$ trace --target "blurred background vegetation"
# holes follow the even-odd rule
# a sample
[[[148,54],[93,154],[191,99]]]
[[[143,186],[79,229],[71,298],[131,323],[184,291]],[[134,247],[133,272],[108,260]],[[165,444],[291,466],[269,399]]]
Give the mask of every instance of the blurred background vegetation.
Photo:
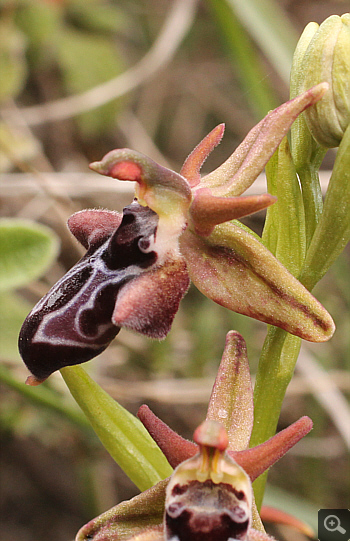
[[[71,540],[82,523],[137,492],[102,447],[73,402],[58,373],[38,389],[24,386],[27,372],[17,353],[17,332],[28,310],[81,255],[80,248],[65,228],[67,216],[85,207],[106,207],[119,210],[132,199],[132,187],[89,173],[88,162],[98,160],[112,148],[127,147],[142,151],[159,162],[179,170],[188,153],[217,123],[226,122],[226,137],[204,167],[207,172],[225,160],[251,128],[270,109],[288,99],[288,79],[293,51],[300,33],[309,21],[322,22],[328,15],[345,13],[349,6],[347,1],[295,0],[49,0],[0,0],[0,341],[1,531],[4,541],[43,541],[54,535],[56,541]],[[332,315],[338,328],[330,343],[303,347],[295,376],[289,388],[280,420],[280,429],[307,413],[315,423],[314,431],[271,470],[266,501],[294,514],[316,527],[318,507],[345,508],[349,492],[348,456],[349,436],[349,346],[350,322],[349,251],[345,252],[314,292]],[[134,413],[144,401],[165,421],[188,438],[203,418],[228,329],[239,330],[246,340],[253,375],[266,330],[265,325],[222,309],[191,288],[181,305],[168,339],[158,344],[122,330],[107,352],[87,365],[89,372],[111,395]],[[322,179],[325,186],[335,153],[327,153]],[[273,531],[281,539],[306,539],[293,531]],[[262,231],[263,213],[247,223],[257,231]],[[254,185],[255,193],[265,191],[263,178]]]

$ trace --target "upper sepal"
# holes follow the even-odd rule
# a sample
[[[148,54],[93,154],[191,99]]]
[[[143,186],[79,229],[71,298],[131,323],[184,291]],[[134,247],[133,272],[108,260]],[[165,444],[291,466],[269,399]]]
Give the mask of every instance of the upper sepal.
[[[207,412],[207,419],[215,420],[221,423],[225,427],[229,440],[228,450],[232,451],[240,451],[248,447],[253,426],[253,412],[254,408],[253,401],[253,392],[248,358],[246,344],[242,336],[236,331],[229,331],[226,336],[226,340],[225,347],[211,394]]]

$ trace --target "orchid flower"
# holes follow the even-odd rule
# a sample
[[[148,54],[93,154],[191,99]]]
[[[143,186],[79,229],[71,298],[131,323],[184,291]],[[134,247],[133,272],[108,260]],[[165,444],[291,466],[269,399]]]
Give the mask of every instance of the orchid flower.
[[[210,399],[206,421],[194,432],[194,443],[182,438],[151,412],[147,406],[141,406],[138,416],[175,470],[170,478],[162,481],[129,501],[123,502],[83,526],[76,536],[76,541],[117,541],[121,540],[144,541],[185,541],[205,538],[223,541],[231,539],[250,541],[268,541],[272,539],[265,532],[255,505],[251,483],[279,459],[304,436],[312,429],[312,421],[307,417],[303,417],[262,444],[254,448],[248,448],[253,422],[253,394],[245,342],[239,333],[231,331],[227,334],[225,348]]]
[[[32,374],[26,382],[30,384],[40,384],[56,369],[90,360],[105,349],[122,327],[159,339],[166,336],[191,279],[201,292],[219,304],[234,311],[280,327],[307,340],[318,342],[328,340],[334,332],[334,324],[329,314],[309,292],[264,246],[258,237],[236,220],[271,205],[276,199],[270,195],[242,196],[262,170],[298,115],[321,98],[329,86],[321,83],[269,113],[249,134],[228,160],[211,173],[201,178],[200,169],[208,155],[222,139],[224,126],[220,125],[210,132],[188,157],[179,174],[164,167],[136,151],[125,149],[111,151],[100,161],[90,165],[93,170],[117,179],[136,182],[135,201],[123,210],[123,214],[105,210],[84,210],[73,215],[68,222],[69,229],[87,250],[86,254],[49,292],[35,307],[24,322],[19,339],[20,353]]]

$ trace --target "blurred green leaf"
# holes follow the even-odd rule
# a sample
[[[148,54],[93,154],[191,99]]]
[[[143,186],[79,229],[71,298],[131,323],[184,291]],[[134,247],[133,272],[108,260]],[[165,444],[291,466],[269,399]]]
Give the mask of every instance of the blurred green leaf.
[[[75,403],[71,404],[69,400],[65,399],[62,394],[53,389],[46,383],[43,384],[38,387],[33,387],[24,383],[15,378],[10,371],[4,364],[0,364],[0,381],[5,384],[10,388],[14,390],[33,404],[46,410],[54,412],[58,414],[83,430],[90,438],[94,436],[91,426],[85,416]]]
[[[276,108],[278,104],[271,86],[265,75],[265,69],[261,63],[256,49],[252,43],[247,33],[237,18],[234,11],[226,2],[218,2],[215,0],[208,0],[209,5],[214,16],[221,36],[229,55],[234,63],[238,68],[244,96],[248,100],[253,111],[257,119],[259,119],[267,114],[269,110]]]
[[[22,88],[26,74],[26,64],[24,55],[26,42],[24,34],[13,25],[11,20],[4,18],[0,23],[0,66],[1,70],[0,83],[0,102],[9,98],[15,97]]]
[[[0,358],[8,360],[15,360],[20,359],[17,343],[18,343],[18,335],[22,324],[24,320],[31,308],[30,304],[12,292],[0,293]]]
[[[226,0],[229,5],[248,32],[264,53],[286,84],[289,85],[289,77],[293,54],[298,38],[297,34],[284,11],[276,0]]]
[[[24,220],[10,219],[0,219],[0,292],[22,286],[44,273],[47,268],[51,265],[58,253],[59,242],[53,231],[43,225]]]
[[[72,0],[67,6],[67,12],[71,22],[73,22],[78,28],[99,32],[114,33],[119,30],[121,30],[128,26],[126,13],[121,10],[118,6],[109,4],[103,1],[97,0]]]
[[[26,36],[28,41],[27,47],[30,62],[34,63],[45,64],[51,66],[55,56],[55,52],[61,28],[62,8],[59,3],[36,0],[35,2],[27,1],[18,6],[15,16],[16,23]]]
[[[287,491],[275,486],[267,485],[266,492],[264,500],[264,504],[275,507],[287,512],[311,526],[317,532],[317,527],[318,507],[309,501],[303,498],[298,493],[298,496],[292,494]]]
[[[74,30],[65,29],[59,47],[58,61],[61,68],[64,84],[68,93],[73,94],[81,93],[118,75],[122,70],[122,63],[111,39]],[[86,136],[93,135],[101,131],[106,131],[106,127],[112,124],[119,107],[119,102],[113,101],[95,110],[81,115],[78,120],[81,129]]]

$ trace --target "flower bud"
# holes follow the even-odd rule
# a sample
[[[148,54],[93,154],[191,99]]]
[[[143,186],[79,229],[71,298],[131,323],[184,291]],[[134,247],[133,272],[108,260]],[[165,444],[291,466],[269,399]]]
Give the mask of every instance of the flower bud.
[[[339,146],[345,131],[350,122],[350,14],[346,13],[340,17],[336,15],[330,16],[318,28],[314,22],[306,28],[305,32],[309,27],[308,40],[310,36],[310,31],[315,30],[305,50],[302,62],[299,62],[301,88],[305,90],[321,82],[328,82],[329,88],[322,100],[307,110],[304,114],[308,127],[316,141],[321,145],[329,148]]]

